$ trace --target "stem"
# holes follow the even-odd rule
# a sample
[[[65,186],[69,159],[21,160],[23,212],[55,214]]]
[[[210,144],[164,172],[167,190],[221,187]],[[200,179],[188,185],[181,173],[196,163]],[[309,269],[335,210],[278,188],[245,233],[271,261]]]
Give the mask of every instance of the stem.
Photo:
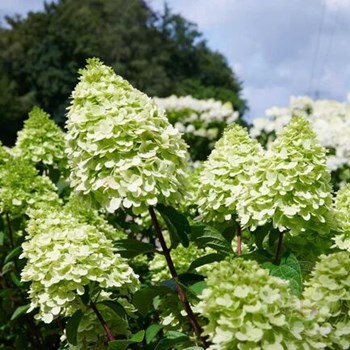
[[[102,326],[109,341],[111,341],[115,340],[115,338],[112,333],[110,329],[107,324],[102,315],[97,308],[96,304],[95,303],[91,301],[90,305],[93,310],[95,313],[99,321]]]
[[[284,234],[284,232],[279,232],[279,236],[278,243],[276,251],[275,259],[275,263],[278,263],[280,260],[281,253],[282,249],[282,245]]]
[[[167,246],[159,223],[153,208],[152,206],[149,206],[149,212],[151,216],[153,225],[157,234],[158,238],[166,260],[168,267],[176,286],[178,296],[181,303],[182,303],[197,339],[206,347],[208,347],[208,343],[207,343],[206,339],[201,336],[202,330],[190,305],[187,299],[186,295],[184,291],[181,287],[179,283],[178,275],[171,257],[169,248]]]
[[[237,255],[239,256],[241,255],[242,247],[242,235],[241,235],[242,233],[240,225],[238,223],[237,228]]]

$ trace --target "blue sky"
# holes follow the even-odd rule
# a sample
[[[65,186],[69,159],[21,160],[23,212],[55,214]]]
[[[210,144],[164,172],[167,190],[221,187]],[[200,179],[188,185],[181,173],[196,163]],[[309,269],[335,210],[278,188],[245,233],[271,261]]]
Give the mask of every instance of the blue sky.
[[[167,0],[173,11],[179,13],[196,24],[207,40],[209,47],[224,54],[232,68],[243,83],[243,95],[248,101],[250,108],[249,119],[262,116],[266,107],[287,105],[291,95],[307,95],[321,98],[345,100],[350,87],[350,0]],[[24,15],[29,11],[36,11],[43,8],[43,0],[0,0],[0,15],[19,13]],[[164,0],[147,0],[155,10],[163,10]]]

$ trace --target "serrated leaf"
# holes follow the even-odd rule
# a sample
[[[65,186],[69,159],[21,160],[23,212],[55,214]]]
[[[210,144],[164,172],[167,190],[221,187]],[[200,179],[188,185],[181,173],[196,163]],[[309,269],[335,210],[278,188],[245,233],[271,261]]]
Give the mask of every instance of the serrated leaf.
[[[125,350],[130,344],[139,343],[143,341],[145,334],[145,332],[146,331],[142,330],[133,335],[131,338],[123,340],[118,340],[110,341],[108,344],[108,348],[111,350]]]
[[[108,307],[112,310],[113,310],[116,315],[117,315],[122,319],[127,320],[127,314],[124,308],[121,304],[116,301],[108,300],[103,300],[105,301],[98,302],[98,304],[102,304]]]
[[[189,271],[192,270],[193,270],[201,266],[212,263],[218,261],[224,260],[226,256],[225,254],[217,253],[212,253],[198,258],[193,261],[188,269]]]
[[[174,293],[175,292],[171,289],[165,286],[150,286],[139,290],[134,294],[133,299],[133,304],[144,317],[148,312],[154,298],[159,295],[165,295],[170,293]]]
[[[147,344],[150,344],[151,342],[154,338],[159,332],[163,327],[162,325],[158,324],[152,324],[146,329],[145,338]]]
[[[294,254],[289,253],[282,256],[280,263],[277,265],[270,262],[266,262],[261,265],[270,270],[270,275],[274,276],[279,277],[288,281],[292,294],[299,296],[301,295],[303,287],[302,275],[300,265],[297,259]]]
[[[142,242],[132,239],[122,239],[124,240],[119,240],[115,242],[116,251],[123,257],[126,258],[132,258],[142,254],[153,252],[155,252],[155,247],[151,244],[146,243]]]
[[[227,255],[233,253],[230,243],[226,240],[220,232],[214,228],[210,226],[202,224],[191,226],[191,241],[195,242],[199,246],[203,248],[207,247],[211,247],[219,253]]]
[[[11,321],[15,320],[17,318],[21,315],[27,312],[27,311],[30,307],[30,304],[26,304],[28,305],[23,305],[18,307],[14,312],[11,317]]]
[[[77,345],[77,334],[79,325],[83,315],[83,313],[81,310],[77,310],[67,322],[66,327],[66,336],[69,343],[73,345]]]
[[[5,257],[4,264],[5,264],[14,258],[18,256],[19,256],[22,251],[22,250],[21,246],[19,246],[15,248]]]
[[[185,247],[189,247],[189,236],[191,228],[187,219],[184,215],[177,211],[173,208],[169,206],[166,206],[162,204],[158,204],[156,207],[157,210],[161,215],[167,226],[170,236],[172,244],[175,245],[179,242]]]

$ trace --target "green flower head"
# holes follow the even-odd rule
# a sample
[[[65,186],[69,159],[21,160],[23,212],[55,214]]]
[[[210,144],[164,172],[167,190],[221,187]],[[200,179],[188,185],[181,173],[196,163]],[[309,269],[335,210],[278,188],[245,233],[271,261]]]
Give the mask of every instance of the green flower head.
[[[64,171],[66,165],[65,144],[63,132],[50,117],[48,114],[38,107],[34,107],[32,111],[29,114],[29,118],[24,122],[24,126],[22,130],[18,132],[16,144],[14,150],[14,154],[18,157],[23,158],[35,164],[41,164],[45,166],[50,166]]]
[[[14,216],[18,216],[22,215],[30,208],[36,208],[45,205],[57,205],[61,202],[57,193],[57,189],[48,177],[44,176],[39,176],[37,171],[33,165],[24,160],[17,158],[12,158],[0,166],[0,212],[6,212]]]
[[[242,350],[259,349],[277,350],[290,349],[324,349],[324,344],[318,341],[318,333],[308,321],[303,319],[301,315],[296,309],[297,299],[290,294],[287,281],[269,275],[269,271],[260,267],[255,261],[250,261],[239,258],[234,259],[230,258],[215,264],[207,279],[207,286],[200,297],[201,301],[195,309],[208,319],[208,323],[204,328],[204,334],[208,335],[213,345],[209,349],[224,350],[238,349]]]
[[[341,233],[334,237],[335,245],[337,248],[350,252],[350,183],[338,191],[335,200],[334,205],[335,219]]]
[[[222,222],[226,220],[231,220],[236,210],[237,201],[246,183],[249,182],[255,163],[259,160],[262,155],[262,148],[257,141],[250,138],[246,130],[237,124],[233,124],[227,128],[222,138],[216,143],[215,148],[210,155],[208,159],[203,165],[199,178],[198,199],[199,213],[204,221],[215,221]]]
[[[181,200],[183,194],[187,171],[187,146],[176,129],[171,126],[163,112],[159,111],[152,99],[131,86],[127,81],[116,75],[112,69],[104,65],[97,59],[90,59],[86,68],[80,71],[81,75],[79,83],[72,94],[72,102],[69,108],[67,126],[68,132],[67,137],[68,145],[67,152],[71,169],[71,183],[77,193],[90,201],[112,212],[122,207],[132,208],[135,214],[145,211],[149,205],[155,205],[159,202],[166,204],[172,204]]]
[[[305,308],[310,310],[314,315],[316,321],[321,325],[330,329],[328,337],[332,345],[330,349],[350,349],[350,254],[347,252],[338,252],[327,255],[320,256],[320,260],[315,267],[310,280],[305,283],[307,287],[303,294]]]
[[[291,121],[282,131],[271,147],[257,165],[254,172],[242,194],[238,207],[238,213],[242,226],[253,229],[272,220],[274,227],[282,231],[289,229],[292,234],[297,235],[308,230],[315,230],[322,234],[329,232],[328,220],[331,210],[332,199],[331,194],[330,175],[326,165],[326,150],[318,144],[315,134],[312,130],[308,121],[301,117],[293,117]]]
[[[112,241],[94,226],[85,223],[85,220],[81,221],[81,217],[76,217],[66,208],[55,208],[34,210],[30,214],[31,218],[27,227],[28,236],[26,242],[22,243],[23,252],[20,258],[27,258],[27,263],[21,274],[23,282],[31,282],[29,293],[31,301],[31,310],[39,307],[39,313],[35,317],[49,323],[58,315],[70,315],[79,307],[80,301],[79,296],[83,295],[85,291],[84,287],[96,282],[101,289],[112,288],[117,288],[123,293],[134,289],[138,282],[137,277],[124,259],[119,255],[114,253]]]

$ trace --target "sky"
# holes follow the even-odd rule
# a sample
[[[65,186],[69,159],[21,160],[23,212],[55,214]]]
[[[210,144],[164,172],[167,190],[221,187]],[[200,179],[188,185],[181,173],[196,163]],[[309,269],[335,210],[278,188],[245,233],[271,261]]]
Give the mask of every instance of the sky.
[[[263,116],[266,109],[275,106],[288,106],[290,96],[308,95],[313,98],[345,100],[350,88],[350,0],[167,0],[173,12],[179,13],[187,19],[197,24],[199,30],[207,41],[209,47],[222,53],[242,83],[243,89],[242,93],[250,108],[248,119]],[[43,8],[43,0],[0,0],[0,17],[17,13],[24,15],[29,11],[36,11]],[[161,12],[164,6],[164,0],[148,0],[152,8]]]

